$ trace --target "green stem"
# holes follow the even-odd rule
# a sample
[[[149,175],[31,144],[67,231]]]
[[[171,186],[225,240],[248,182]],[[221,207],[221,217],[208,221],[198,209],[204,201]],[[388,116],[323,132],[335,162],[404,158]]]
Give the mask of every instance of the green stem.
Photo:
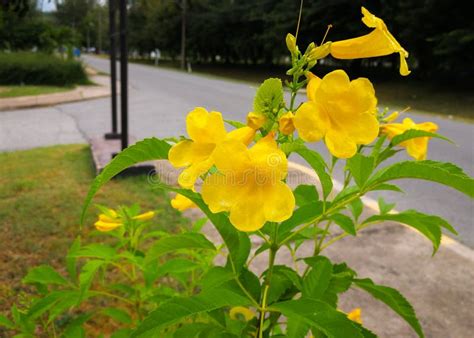
[[[123,297],[110,293],[103,291],[91,290],[90,292],[93,294],[101,295],[117,299],[132,305],[135,305],[135,303]]]
[[[349,235],[349,234],[345,232],[329,240],[321,246],[320,251],[321,252],[322,251],[329,246],[343,238],[344,238]],[[356,227],[356,231],[359,231],[373,224],[379,223],[379,221],[375,221],[373,222],[368,222],[363,224]]]

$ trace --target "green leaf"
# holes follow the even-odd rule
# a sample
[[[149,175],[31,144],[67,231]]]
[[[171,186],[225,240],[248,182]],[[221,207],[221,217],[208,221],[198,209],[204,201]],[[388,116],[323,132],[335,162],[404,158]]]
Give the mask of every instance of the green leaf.
[[[414,310],[410,303],[400,294],[400,292],[390,287],[375,284],[371,279],[355,279],[354,282],[356,286],[364,290],[370,294],[375,298],[383,302],[399,315],[410,325],[420,338],[425,337],[421,326],[417,318]]]
[[[188,259],[178,258],[172,259],[167,261],[162,265],[157,268],[158,276],[163,276],[167,274],[171,274],[172,275],[178,273],[190,272],[190,271],[194,270],[200,266],[198,264]]]
[[[393,214],[375,215],[370,217],[363,222],[363,224],[381,221],[394,221],[408,225],[416,229],[428,238],[433,244],[433,255],[438,250],[441,239],[441,226],[454,234],[457,234],[456,230],[445,220],[437,216],[424,214],[414,210],[407,210],[397,214]]]
[[[349,337],[354,338],[363,338],[363,336],[355,323],[348,319],[345,314],[341,312],[321,301],[313,299],[303,299],[293,300],[273,304],[270,308],[278,311],[288,318],[293,318],[300,319],[324,333],[329,338],[345,338]]]
[[[228,288],[220,287],[197,295],[185,298],[174,298],[164,303],[154,311],[150,313],[148,317],[141,323],[131,337],[160,337],[160,330],[173,324],[187,317],[198,314],[207,312],[227,306],[247,306],[251,304],[247,297],[237,290]]]
[[[89,260],[82,268],[79,277],[79,283],[83,296],[86,290],[88,290],[97,271],[104,263],[105,265],[105,261],[101,260]]]
[[[199,249],[216,250],[215,246],[203,235],[199,233],[181,233],[183,234],[172,235],[168,237],[161,238],[154,243],[148,251],[145,258],[145,262],[148,263],[158,258],[164,254],[175,251],[181,249]]]
[[[278,230],[278,242],[281,243],[290,235],[290,231],[296,227],[304,223],[310,222],[321,214],[323,210],[323,202],[312,202],[314,203],[307,204],[295,210],[292,216],[288,219],[280,224]]]
[[[277,78],[269,78],[263,82],[258,89],[255,96],[253,104],[253,111],[256,113],[260,113],[265,115],[274,114],[279,110],[280,106],[283,102],[283,89],[281,80]]]
[[[424,161],[406,161],[397,163],[389,166],[376,173],[373,177],[369,179],[367,186],[375,186],[392,180],[410,178],[415,178],[439,183],[453,188],[471,197],[474,197],[474,180],[465,174],[462,169],[450,163],[446,163],[426,160]]]
[[[29,270],[28,274],[23,278],[23,283],[30,284],[37,283],[47,285],[51,284],[64,285],[68,284],[67,280],[58,273],[55,269],[48,265],[40,265],[42,266],[35,267]]]
[[[307,337],[307,334],[310,328],[310,326],[307,322],[302,319],[295,316],[296,317],[289,317],[287,321],[287,337],[296,338],[303,338]]]
[[[239,121],[231,120],[226,120],[228,119],[224,120],[224,122],[232,126],[237,129],[241,128],[246,126],[247,125]]]
[[[455,143],[451,140],[441,135],[421,130],[410,129],[401,134],[396,136],[392,138],[390,144],[392,147],[397,145],[405,141],[416,138],[423,137],[432,137],[442,139],[451,143]]]
[[[338,225],[347,233],[353,236],[356,236],[356,230],[355,225],[352,219],[349,217],[343,214],[338,213],[333,215],[329,218],[332,220]]]
[[[373,191],[393,191],[403,193],[405,192],[402,190],[397,186],[392,184],[385,183],[383,184],[378,185],[374,188],[370,190]]]
[[[327,197],[331,191],[333,187],[333,183],[330,175],[326,171],[326,164],[324,160],[320,154],[314,151],[309,149],[303,145],[294,151],[301,156],[314,170],[318,176],[321,183],[323,193],[324,197]]]
[[[319,196],[316,187],[313,185],[299,185],[294,191],[295,201],[296,199],[296,205],[301,206],[311,203],[316,202],[318,202],[319,198]]]
[[[233,279],[235,277],[233,273],[230,269],[224,267],[214,266],[209,271],[204,274],[199,283],[199,285],[203,291],[207,290],[211,290],[218,287],[228,281]]]
[[[13,329],[14,327],[14,323],[9,320],[9,319],[2,315],[0,315],[0,327],[5,327],[9,329]]]
[[[369,157],[358,153],[351,158],[347,160],[347,166],[353,177],[356,183],[359,187],[363,187],[365,183],[370,176],[374,168],[375,162],[373,157]]]
[[[364,205],[361,199],[360,198],[356,198],[349,206],[349,207],[353,216],[354,216],[354,221],[355,219],[356,223],[362,213],[363,211]]]
[[[302,293],[303,297],[307,298],[316,299],[321,299],[325,292],[329,284],[331,278],[333,266],[329,259],[323,256],[317,256],[315,257],[306,258],[305,261],[311,268],[303,280],[303,288]]]
[[[81,246],[81,238],[77,237],[69,249],[65,259],[66,261],[66,267],[71,280],[76,281],[77,279],[77,257],[75,256],[79,250]]]
[[[106,308],[101,310],[101,313],[111,318],[120,323],[127,324],[131,324],[133,321],[129,314],[124,310],[117,308]]]
[[[94,243],[82,247],[75,251],[74,253],[70,253],[70,257],[79,257],[96,258],[106,260],[113,260],[116,256],[117,252],[115,248],[104,244]]]
[[[193,201],[204,213],[209,219],[221,236],[229,251],[229,257],[235,271],[238,273],[245,264],[250,253],[251,246],[250,239],[247,233],[239,231],[231,224],[227,216],[223,213],[212,213],[204,202],[199,194],[185,189],[177,189],[170,187],[166,188],[179,193]]]
[[[388,213],[394,208],[396,204],[394,203],[386,203],[384,199],[381,197],[379,197],[378,201],[378,205],[380,213],[381,214],[383,215]]]
[[[63,299],[69,299],[70,297],[74,297],[78,298],[78,291],[63,290],[65,291],[54,291],[50,293],[46,296],[35,301],[32,305],[28,310],[27,316],[33,319],[37,318],[43,314],[51,309],[55,304],[59,302]]]
[[[81,224],[83,224],[86,211],[94,196],[101,187],[111,179],[122,171],[135,164],[148,161],[168,158],[168,152],[171,146],[165,141],[154,138],[147,138],[132,145],[125,149],[112,159],[112,160],[94,180],[85,199],[81,215]]]
[[[338,295],[347,291],[350,287],[352,283],[353,279],[356,274],[352,269],[348,268],[344,262],[340,264],[334,264],[332,273],[330,281],[322,299],[325,302],[336,307],[338,303]]]

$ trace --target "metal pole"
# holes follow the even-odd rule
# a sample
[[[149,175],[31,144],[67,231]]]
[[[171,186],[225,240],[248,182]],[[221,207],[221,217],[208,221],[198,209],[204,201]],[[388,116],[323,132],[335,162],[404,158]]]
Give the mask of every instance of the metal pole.
[[[182,0],[182,12],[181,33],[181,69],[186,69],[186,26],[187,6],[187,0]]]
[[[120,16],[120,69],[121,91],[121,147],[123,151],[128,145],[128,65],[127,36],[127,0],[120,0],[120,10],[119,8]]]
[[[111,85],[111,93],[112,123],[112,127],[111,138],[117,137],[117,88],[116,55],[116,5],[115,0],[109,0],[109,24],[110,46],[110,63]]]

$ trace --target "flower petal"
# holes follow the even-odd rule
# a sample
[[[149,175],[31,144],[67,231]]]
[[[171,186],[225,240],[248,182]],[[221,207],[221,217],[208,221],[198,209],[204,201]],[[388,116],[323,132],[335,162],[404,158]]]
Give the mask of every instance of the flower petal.
[[[171,148],[168,154],[168,158],[171,164],[175,167],[179,167],[188,166],[196,162],[202,161],[207,159],[211,154],[215,147],[215,144],[209,143],[196,143],[192,141],[188,140],[184,140],[179,142],[172,147]]]
[[[133,217],[133,219],[138,220],[144,221],[152,219],[155,215],[155,212],[153,211],[149,211],[144,213],[143,213],[139,215]]]
[[[349,158],[355,155],[357,151],[357,146],[355,142],[345,133],[336,129],[330,129],[325,137],[325,141],[330,153],[336,157],[341,158]]]
[[[203,185],[201,194],[205,203],[209,206],[210,210],[214,213],[225,211],[229,211],[243,193],[245,193],[245,182],[235,178],[230,172],[229,175],[224,175],[220,173],[216,173],[208,176],[205,180]]]
[[[329,120],[326,112],[322,109],[321,105],[312,101],[310,101],[302,104],[296,112],[294,120],[294,124],[298,132],[300,137],[304,140],[308,142],[316,142],[321,140],[325,134],[328,128],[329,124]]]
[[[220,172],[226,174],[232,172],[241,172],[247,170],[250,165],[250,159],[247,147],[243,143],[236,140],[229,139],[223,142],[218,145],[213,153],[212,157],[216,166]]]
[[[306,88],[306,92],[307,94],[308,100],[313,101],[315,101],[316,93],[316,92],[320,85],[322,80],[318,77],[311,73],[312,76],[311,76]]]
[[[275,183],[275,182],[285,178],[287,174],[288,163],[285,154],[279,149],[277,144],[273,137],[272,132],[265,137],[261,139],[248,151],[252,162],[252,166],[250,170],[254,171],[254,177],[257,184],[269,183],[270,182]]]
[[[226,135],[224,124],[221,113],[217,112],[212,112],[208,113],[206,109],[199,107],[189,113],[186,118],[186,125],[188,134],[192,140],[201,143],[216,143],[224,139]]]
[[[179,185],[187,189],[193,189],[196,181],[199,177],[205,173],[212,167],[213,163],[212,157],[202,161],[196,162],[187,168],[179,175],[178,180]]]
[[[281,222],[291,217],[293,213],[295,206],[295,199],[292,190],[285,183],[280,181],[275,184],[264,187],[265,199],[264,210],[265,214],[265,218],[269,221],[277,222]]]
[[[180,194],[177,194],[171,201],[171,206],[175,209],[181,211],[183,211],[192,208],[197,208],[196,204],[186,197]]]
[[[255,129],[248,126],[244,126],[246,127],[239,128],[234,130],[227,134],[227,139],[233,139],[241,142],[247,145],[248,145],[252,142],[254,138],[256,133]]]
[[[242,195],[232,207],[230,211],[230,221],[238,230],[247,232],[259,230],[266,222],[264,210],[262,203],[265,197],[261,188],[261,186],[248,184],[246,193]]]

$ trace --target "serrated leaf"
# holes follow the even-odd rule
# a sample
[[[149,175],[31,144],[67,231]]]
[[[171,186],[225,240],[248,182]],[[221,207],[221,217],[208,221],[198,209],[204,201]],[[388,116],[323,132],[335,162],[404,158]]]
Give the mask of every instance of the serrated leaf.
[[[83,295],[89,289],[93,279],[98,269],[104,264],[105,264],[105,261],[101,260],[89,260],[82,268],[79,277],[79,284]]]
[[[357,221],[362,213],[364,206],[364,205],[361,199],[360,198],[356,198],[349,206],[349,207],[353,216],[354,216],[355,221]]]
[[[42,266],[35,267],[29,270],[28,274],[22,279],[23,283],[30,284],[37,283],[47,285],[51,284],[62,285],[66,285],[68,284],[67,280],[58,273],[55,269],[48,265],[40,265]]]
[[[200,208],[209,219],[221,236],[229,252],[229,257],[234,269],[238,273],[245,264],[250,253],[251,245],[250,239],[247,233],[239,231],[231,224],[227,216],[223,213],[212,213],[199,194],[185,189],[176,189],[168,186],[167,189],[177,192],[190,199]]]
[[[457,234],[456,230],[445,220],[437,216],[424,214],[414,210],[409,210],[395,214],[374,215],[370,217],[363,222],[363,224],[381,221],[394,221],[408,225],[416,229],[431,241],[433,245],[433,254],[435,254],[439,247],[441,239],[441,228],[444,228],[453,233]]]
[[[339,226],[347,233],[353,236],[356,236],[356,230],[355,225],[351,218],[343,214],[338,213],[331,216],[330,219],[332,220]]]
[[[281,80],[277,78],[269,78],[262,83],[258,89],[255,96],[253,104],[253,111],[256,113],[271,114],[275,111],[279,110],[280,106],[283,102],[283,88]]]
[[[112,247],[105,244],[95,243],[90,244],[80,248],[73,253],[70,253],[70,257],[79,257],[96,258],[106,260],[112,260],[116,257],[116,253],[117,253],[116,249]]]
[[[228,288],[221,287],[197,295],[185,298],[174,298],[162,304],[155,310],[149,314],[147,318],[143,320],[131,337],[149,337],[151,333],[156,337],[160,336],[159,334],[160,330],[181,320],[187,317],[205,312],[207,312],[227,306],[247,306],[251,304],[247,297],[237,290]]]
[[[66,266],[70,279],[74,281],[74,283],[77,279],[77,258],[75,255],[79,250],[81,246],[81,238],[77,237],[69,249],[65,259],[66,261]]]
[[[410,325],[420,338],[424,338],[424,333],[413,308],[411,305],[399,291],[390,287],[375,284],[371,279],[355,279],[354,281],[355,285],[369,293],[375,298],[383,302],[399,315]]]
[[[434,182],[451,187],[471,197],[474,197],[474,180],[463,172],[462,169],[450,163],[426,160],[422,161],[406,161],[397,163],[384,168],[369,179],[366,186],[374,186],[393,180],[411,178],[420,179]]]
[[[348,319],[344,313],[338,311],[322,301],[311,299],[299,299],[273,304],[270,308],[278,311],[288,318],[292,318],[301,319],[311,326],[321,331],[329,338],[345,338],[349,337],[354,338],[362,338],[364,337],[356,325],[352,321]]]
[[[113,319],[118,322],[125,324],[131,324],[133,321],[129,314],[124,310],[117,308],[106,308],[101,310],[101,313]]]
[[[448,138],[438,134],[421,130],[410,129],[401,134],[394,137],[392,139],[390,143],[391,146],[395,146],[405,141],[416,138],[423,137],[432,137],[442,139],[451,143],[455,143],[453,141]]]
[[[375,162],[373,157],[369,156],[365,156],[359,153],[350,158],[347,161],[347,166],[353,177],[356,183],[359,187],[363,187],[365,183],[370,176],[374,168]]]
[[[384,184],[377,185],[374,189],[371,189],[371,191],[393,191],[403,193],[405,192],[402,189],[395,185],[386,183],[382,183]]]
[[[295,188],[294,193],[295,198],[297,207],[298,206],[302,206],[309,203],[316,202],[319,200],[319,196],[316,187],[313,185],[306,185],[302,184]]]
[[[199,285],[203,291],[207,290],[211,290],[233,279],[234,275],[230,269],[223,267],[215,266],[206,273],[204,275],[199,282]]]
[[[101,187],[111,179],[118,174],[129,167],[142,162],[163,159],[167,159],[169,150],[171,146],[165,141],[154,138],[147,138],[132,145],[125,149],[112,159],[112,160],[94,180],[90,187],[84,203],[81,215],[81,224],[83,224],[86,211],[94,196]]]
[[[78,293],[75,291],[63,290],[65,291],[54,291],[50,293],[46,296],[35,301],[32,305],[28,310],[27,316],[33,319],[37,318],[43,314],[51,309],[56,303],[65,298],[71,297],[71,295],[77,297]]]
[[[326,171],[326,164],[324,160],[320,154],[314,151],[309,149],[303,145],[294,150],[294,151],[302,157],[314,170],[318,176],[321,184],[324,197],[327,197],[332,190],[333,186],[332,178]]]
[[[321,299],[325,292],[329,284],[331,278],[333,266],[329,259],[323,256],[317,256],[315,257],[306,258],[305,261],[311,268],[305,277],[302,282],[303,286],[302,295],[306,298],[317,299]]]
[[[181,234],[173,235],[166,237],[160,239],[155,242],[148,251],[145,257],[145,262],[148,263],[158,258],[164,254],[175,251],[181,249],[197,249],[216,250],[215,246],[203,235],[199,233],[183,233]]]

